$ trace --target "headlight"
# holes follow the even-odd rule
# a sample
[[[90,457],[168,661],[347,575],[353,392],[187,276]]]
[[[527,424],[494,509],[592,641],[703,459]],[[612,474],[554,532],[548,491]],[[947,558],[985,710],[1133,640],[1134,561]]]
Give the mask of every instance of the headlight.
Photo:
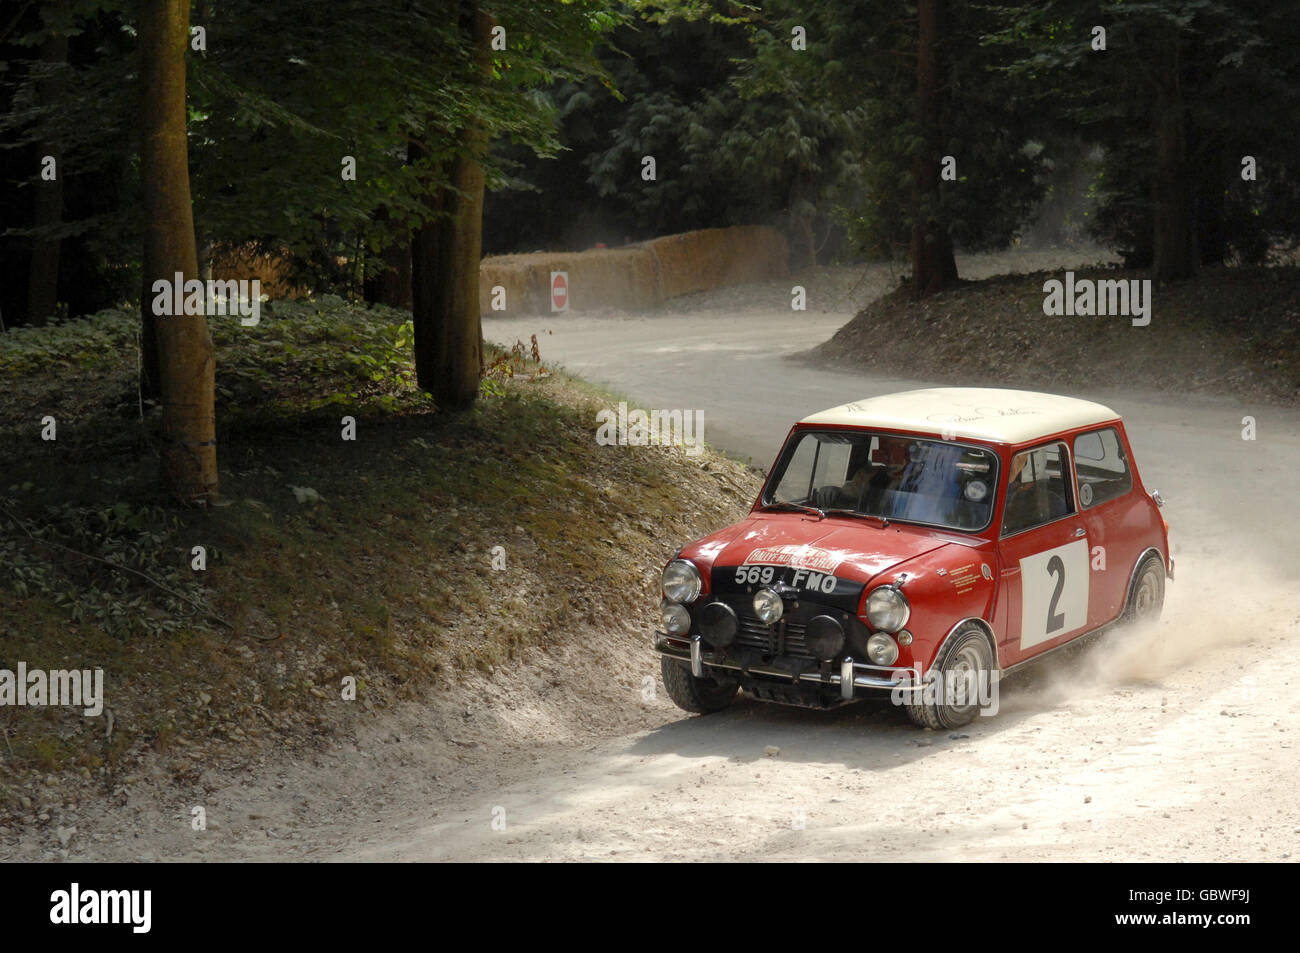
[[[675,602],[664,600],[661,604],[661,623],[665,632],[671,635],[681,635],[689,632],[691,624],[691,618],[686,608]]]
[[[867,640],[867,654],[872,663],[878,665],[892,665],[897,659],[899,654],[897,645],[891,636],[880,633],[875,633]]]
[[[695,601],[702,589],[702,580],[698,569],[690,561],[682,559],[674,559],[666,567],[663,573],[662,583],[664,595],[672,601],[686,604]]]
[[[771,588],[762,588],[757,591],[753,598],[753,607],[756,615],[763,623],[772,624],[781,618],[784,608],[781,596]]]
[[[725,648],[733,642],[738,631],[738,620],[736,614],[726,603],[713,601],[704,606],[699,613],[699,630],[704,639],[712,645],[719,648]]]
[[[890,586],[882,586],[872,591],[868,597],[866,605],[867,619],[873,629],[892,633],[903,627],[910,617],[910,606],[900,590]]]
[[[845,642],[844,628],[837,619],[827,615],[819,615],[810,620],[805,631],[805,644],[809,650],[817,659],[832,659],[842,650]]]

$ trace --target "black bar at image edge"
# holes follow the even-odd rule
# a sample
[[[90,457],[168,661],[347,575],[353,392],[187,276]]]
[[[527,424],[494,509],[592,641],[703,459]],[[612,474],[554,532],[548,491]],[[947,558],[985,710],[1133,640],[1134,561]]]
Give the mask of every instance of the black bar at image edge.
[[[957,885],[979,883],[987,907],[978,913],[994,924],[1044,928],[1074,936],[1168,935],[1181,941],[1194,931],[1226,941],[1261,924],[1279,924],[1279,906],[1295,876],[1291,865],[1055,864],[851,865],[727,865],[723,868],[653,864],[602,869],[598,878],[578,864],[543,870],[531,865],[469,865],[453,871],[442,865],[88,865],[69,863],[45,866],[0,865],[0,900],[7,940],[32,935],[120,936],[123,943],[197,937],[212,941],[247,938],[339,941],[351,935],[368,938],[420,922],[473,923],[495,937],[514,929],[573,928],[595,916],[635,921],[647,918],[701,920],[716,929],[731,921],[742,935],[757,917],[775,912],[755,898],[780,895],[791,922],[836,929],[846,909],[902,936],[936,927],[935,910],[971,894]]]

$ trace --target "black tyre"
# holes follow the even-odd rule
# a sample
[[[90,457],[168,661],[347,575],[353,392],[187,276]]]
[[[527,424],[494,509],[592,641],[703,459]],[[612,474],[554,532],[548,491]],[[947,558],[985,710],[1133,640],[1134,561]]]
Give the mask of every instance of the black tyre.
[[[1123,617],[1124,623],[1153,623],[1159,619],[1162,609],[1165,590],[1165,570],[1162,557],[1150,553],[1140,564],[1135,576]]]
[[[705,714],[718,711],[730,705],[735,699],[739,689],[739,682],[735,680],[722,680],[711,678],[696,678],[691,672],[688,663],[666,657],[661,657],[662,678],[669,697],[680,708],[690,713]]]
[[[967,689],[953,697],[946,691],[918,694],[919,701],[905,705],[909,717],[916,726],[937,730],[957,728],[970,722],[979,712],[979,688],[991,685],[995,662],[992,650],[983,629],[975,623],[968,623],[955,632],[942,648],[933,669],[941,674],[943,686],[962,684]]]

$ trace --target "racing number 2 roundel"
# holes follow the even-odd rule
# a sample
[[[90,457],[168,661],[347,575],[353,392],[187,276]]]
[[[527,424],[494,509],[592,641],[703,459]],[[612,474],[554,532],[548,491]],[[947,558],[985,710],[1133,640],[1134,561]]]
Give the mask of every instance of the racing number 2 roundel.
[[[1087,625],[1090,581],[1089,552],[1086,539],[1080,539],[1067,544],[1020,558],[1022,590],[1021,635],[1020,644],[1021,650],[1076,631]]]

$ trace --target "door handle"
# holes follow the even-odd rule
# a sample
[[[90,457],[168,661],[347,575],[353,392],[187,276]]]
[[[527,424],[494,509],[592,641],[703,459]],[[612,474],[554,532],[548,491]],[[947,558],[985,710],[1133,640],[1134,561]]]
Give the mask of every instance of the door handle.
[[[1077,537],[1082,537],[1086,535],[1086,530],[1083,526],[1076,529],[1074,536]]]

